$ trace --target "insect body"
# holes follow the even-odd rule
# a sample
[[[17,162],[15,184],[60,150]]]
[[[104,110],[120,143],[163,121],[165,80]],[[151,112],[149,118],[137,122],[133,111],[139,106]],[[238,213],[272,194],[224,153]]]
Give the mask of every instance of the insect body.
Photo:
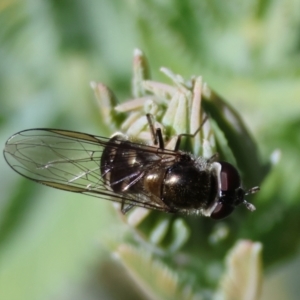
[[[120,202],[124,213],[135,206],[139,206],[171,213],[199,214],[217,219],[225,218],[242,202],[250,211],[255,209],[253,205],[244,200],[244,195],[258,191],[258,187],[254,187],[246,193],[241,186],[241,179],[236,169],[230,164],[226,162],[217,162],[212,159],[197,158],[185,152],[178,150],[181,136],[178,137],[178,141],[174,150],[165,149],[160,129],[154,130],[149,115],[148,117],[151,131],[154,141],[159,146],[151,146],[130,141],[125,135],[117,134],[109,139],[88,134],[71,131],[52,129],[32,129],[22,131],[14,135],[7,141],[4,151],[5,159],[12,168],[21,175],[42,184],[64,190],[86,194],[113,201]]]

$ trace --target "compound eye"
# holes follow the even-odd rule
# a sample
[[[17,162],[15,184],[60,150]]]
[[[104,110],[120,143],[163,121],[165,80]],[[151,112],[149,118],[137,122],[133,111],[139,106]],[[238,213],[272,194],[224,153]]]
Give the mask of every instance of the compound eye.
[[[221,175],[220,173],[221,181],[221,190],[225,192],[228,191],[233,191],[240,187],[241,183],[241,180],[239,174],[237,170],[234,166],[229,163],[225,162],[220,162],[221,166]]]
[[[213,219],[222,219],[226,217],[232,213],[234,209],[234,207],[230,205],[227,205],[223,203],[218,203],[216,207],[212,213],[210,217]]]

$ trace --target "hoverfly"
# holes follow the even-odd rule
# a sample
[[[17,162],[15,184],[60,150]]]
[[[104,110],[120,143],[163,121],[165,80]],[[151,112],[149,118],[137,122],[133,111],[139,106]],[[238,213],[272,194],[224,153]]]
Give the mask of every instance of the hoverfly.
[[[241,185],[241,178],[235,167],[227,162],[216,161],[216,155],[209,159],[194,156],[179,149],[182,136],[195,136],[205,121],[193,135],[185,134],[178,135],[176,145],[173,150],[165,149],[161,129],[153,126],[151,115],[147,115],[154,146],[132,141],[125,135],[118,133],[109,138],[79,132],[56,129],[32,129],[21,131],[9,138],[5,145],[4,154],[6,161],[18,174],[37,182],[55,188],[72,192],[86,194],[121,203],[122,212],[125,213],[135,206],[138,206],[170,213],[198,214],[218,219],[228,216],[238,205],[243,203],[251,212],[256,208],[244,199],[245,195],[254,193],[260,189],[256,186],[245,192]]]

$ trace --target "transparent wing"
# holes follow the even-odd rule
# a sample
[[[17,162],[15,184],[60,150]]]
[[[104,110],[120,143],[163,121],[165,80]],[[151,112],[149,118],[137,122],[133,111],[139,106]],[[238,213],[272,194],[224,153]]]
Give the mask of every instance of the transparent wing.
[[[126,147],[131,150],[141,151],[152,155],[151,163],[152,165],[161,160],[161,156],[176,156],[175,152],[170,150],[160,150],[156,148],[141,144],[133,143],[121,143],[112,142],[106,138],[78,132],[52,129],[30,129],[18,133],[14,135],[7,141],[4,151],[4,156],[8,164],[19,174],[27,178],[42,184],[55,188],[67,191],[86,194],[108,200],[120,202],[126,205],[133,205],[160,210],[165,210],[165,206],[161,203],[157,203],[150,200],[149,195],[143,193],[135,194],[131,194],[124,192],[117,193],[110,190],[105,184],[101,174],[101,159],[104,149],[111,148]],[[139,168],[139,170],[134,169],[134,178],[142,177],[144,172],[149,166],[149,162]],[[120,180],[130,180],[132,177],[130,170],[127,170],[129,175]],[[116,168],[122,169],[122,160]],[[124,155],[124,159],[128,160],[130,157]],[[157,159],[153,160],[154,155]],[[133,151],[127,151],[129,154]]]

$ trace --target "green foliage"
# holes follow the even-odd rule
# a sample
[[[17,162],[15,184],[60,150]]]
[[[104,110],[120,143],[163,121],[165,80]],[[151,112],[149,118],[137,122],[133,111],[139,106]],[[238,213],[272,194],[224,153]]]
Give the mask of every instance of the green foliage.
[[[219,0],[157,1],[58,1],[38,2],[37,1],[1,1],[0,8],[0,99],[0,137],[2,146],[10,135],[22,129],[38,127],[56,127],[107,136],[112,133],[105,125],[96,106],[89,84],[91,80],[101,81],[111,88],[116,96],[123,101],[131,97],[130,88],[131,72],[130,57],[134,48],[138,47],[146,53],[151,66],[152,78],[164,82],[168,81],[158,71],[161,66],[167,67],[186,78],[200,74],[211,88],[225,99],[247,125],[245,131],[252,133],[245,140],[236,132],[231,141],[226,132],[220,133],[219,149],[236,160],[243,171],[251,168],[251,175],[247,172],[242,173],[247,187],[262,182],[260,191],[255,197],[256,212],[251,213],[241,208],[231,217],[218,223],[206,218],[182,217],[178,218],[154,213],[137,227],[132,228],[111,207],[110,203],[36,186],[11,171],[4,161],[0,160],[1,203],[0,208],[0,299],[45,299],[49,298],[80,299],[111,299],[124,294],[121,289],[122,283],[138,280],[133,284],[139,286],[138,278],[145,278],[152,298],[162,299],[165,292],[157,280],[164,276],[178,296],[210,298],[217,288],[224,273],[224,257],[240,238],[261,242],[264,268],[268,270],[289,258],[294,258],[299,249],[300,203],[299,146],[300,107],[299,96],[300,45],[299,41],[300,13],[299,1],[223,1]],[[135,268],[135,275],[119,277],[117,268],[111,277],[114,293],[107,289],[104,275],[98,282],[99,275],[104,269],[112,252],[119,254],[126,270]],[[212,108],[207,108],[214,117],[216,125],[230,132],[231,126]],[[276,149],[281,150],[281,160],[271,168],[267,177],[270,154]],[[148,263],[155,280],[154,284],[144,273]],[[242,142],[251,140],[252,156],[248,156],[248,144]],[[223,141],[228,142],[231,151],[224,149]],[[142,91],[133,91],[135,97]],[[115,293],[119,284],[121,293]]]

